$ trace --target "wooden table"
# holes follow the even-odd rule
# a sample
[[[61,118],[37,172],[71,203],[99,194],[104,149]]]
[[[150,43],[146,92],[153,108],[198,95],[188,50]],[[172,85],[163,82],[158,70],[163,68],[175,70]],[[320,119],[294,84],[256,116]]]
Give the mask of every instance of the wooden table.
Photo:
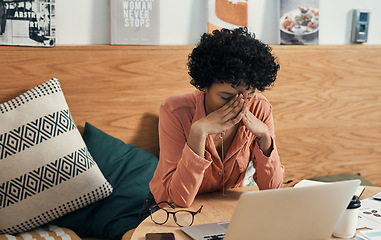
[[[186,208],[187,210],[196,211],[203,205],[202,213],[195,215],[194,225],[224,221],[229,221],[232,216],[238,199],[241,193],[248,191],[254,191],[259,189],[255,186],[249,186],[251,187],[246,187],[231,189],[224,193],[228,196],[223,196],[221,192],[214,192],[197,196],[194,202],[190,208]],[[167,223],[164,225],[158,225],[152,222],[150,217],[146,218],[136,229],[132,235],[131,240],[145,240],[145,234],[151,232],[174,232],[176,240],[189,240],[190,238],[184,233],[180,229],[174,221],[171,215]],[[381,187],[374,187],[366,186],[361,198],[362,199],[368,198],[381,191]],[[329,239],[336,239],[338,238],[332,237]]]

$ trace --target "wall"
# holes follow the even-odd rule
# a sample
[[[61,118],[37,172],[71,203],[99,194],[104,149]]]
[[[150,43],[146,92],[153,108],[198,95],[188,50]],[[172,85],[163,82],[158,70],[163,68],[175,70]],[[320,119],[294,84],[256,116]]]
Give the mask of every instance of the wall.
[[[110,41],[109,0],[56,0],[56,9],[57,45],[78,45],[109,44]],[[378,25],[381,21],[381,1],[377,0],[320,0],[320,44],[325,45],[339,45],[350,44],[350,34],[352,18],[352,9],[365,9],[370,10],[370,22],[367,45],[381,44],[381,27]],[[198,40],[200,35],[206,31],[207,19],[207,4],[206,0],[160,0],[161,8],[160,31],[161,31],[160,38],[161,45],[176,45],[195,44]],[[278,37],[278,18],[277,14],[278,10],[278,0],[249,0],[249,29],[257,34],[258,38],[269,44],[276,44]]]

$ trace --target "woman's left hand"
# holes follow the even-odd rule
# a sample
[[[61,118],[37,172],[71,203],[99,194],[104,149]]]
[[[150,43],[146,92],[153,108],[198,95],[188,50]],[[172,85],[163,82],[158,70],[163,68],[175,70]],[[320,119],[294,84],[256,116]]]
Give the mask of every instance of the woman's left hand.
[[[272,149],[272,141],[271,139],[269,130],[266,124],[261,121],[256,117],[246,108],[243,115],[242,120],[243,122],[250,132],[256,136],[259,147],[266,156],[270,156]]]

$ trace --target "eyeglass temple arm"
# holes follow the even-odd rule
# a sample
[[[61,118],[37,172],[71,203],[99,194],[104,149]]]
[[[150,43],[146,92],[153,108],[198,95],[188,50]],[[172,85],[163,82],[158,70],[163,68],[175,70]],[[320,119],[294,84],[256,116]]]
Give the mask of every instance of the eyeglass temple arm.
[[[195,214],[198,213],[200,213],[203,207],[203,206],[202,204],[198,211],[195,212]]]
[[[169,205],[172,209],[175,209],[175,206],[172,204],[166,201],[163,201],[156,204],[158,207],[160,204],[165,203]]]

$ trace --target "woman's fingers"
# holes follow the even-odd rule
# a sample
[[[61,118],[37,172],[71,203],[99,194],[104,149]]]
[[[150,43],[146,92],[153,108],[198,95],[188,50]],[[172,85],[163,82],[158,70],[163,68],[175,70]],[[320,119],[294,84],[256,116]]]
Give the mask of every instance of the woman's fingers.
[[[238,114],[233,118],[232,118],[226,122],[226,123],[228,127],[229,129],[229,127],[238,123],[242,120],[244,114],[242,110],[239,114]]]
[[[239,95],[240,94],[236,94],[235,96],[231,98],[228,102],[221,107],[220,110],[224,112],[228,111],[234,104],[238,103],[240,98]]]
[[[208,119],[207,122],[210,127],[208,127],[208,134],[213,134],[227,129],[241,121],[243,116],[245,107],[247,104],[242,94],[237,94],[228,102],[219,109],[212,113],[207,116],[205,120]]]
[[[234,118],[243,110],[244,102],[242,95],[240,94],[241,95],[236,95],[233,102],[232,100],[225,104],[222,110],[223,112],[223,116],[222,118],[224,122],[228,121],[233,118]]]

